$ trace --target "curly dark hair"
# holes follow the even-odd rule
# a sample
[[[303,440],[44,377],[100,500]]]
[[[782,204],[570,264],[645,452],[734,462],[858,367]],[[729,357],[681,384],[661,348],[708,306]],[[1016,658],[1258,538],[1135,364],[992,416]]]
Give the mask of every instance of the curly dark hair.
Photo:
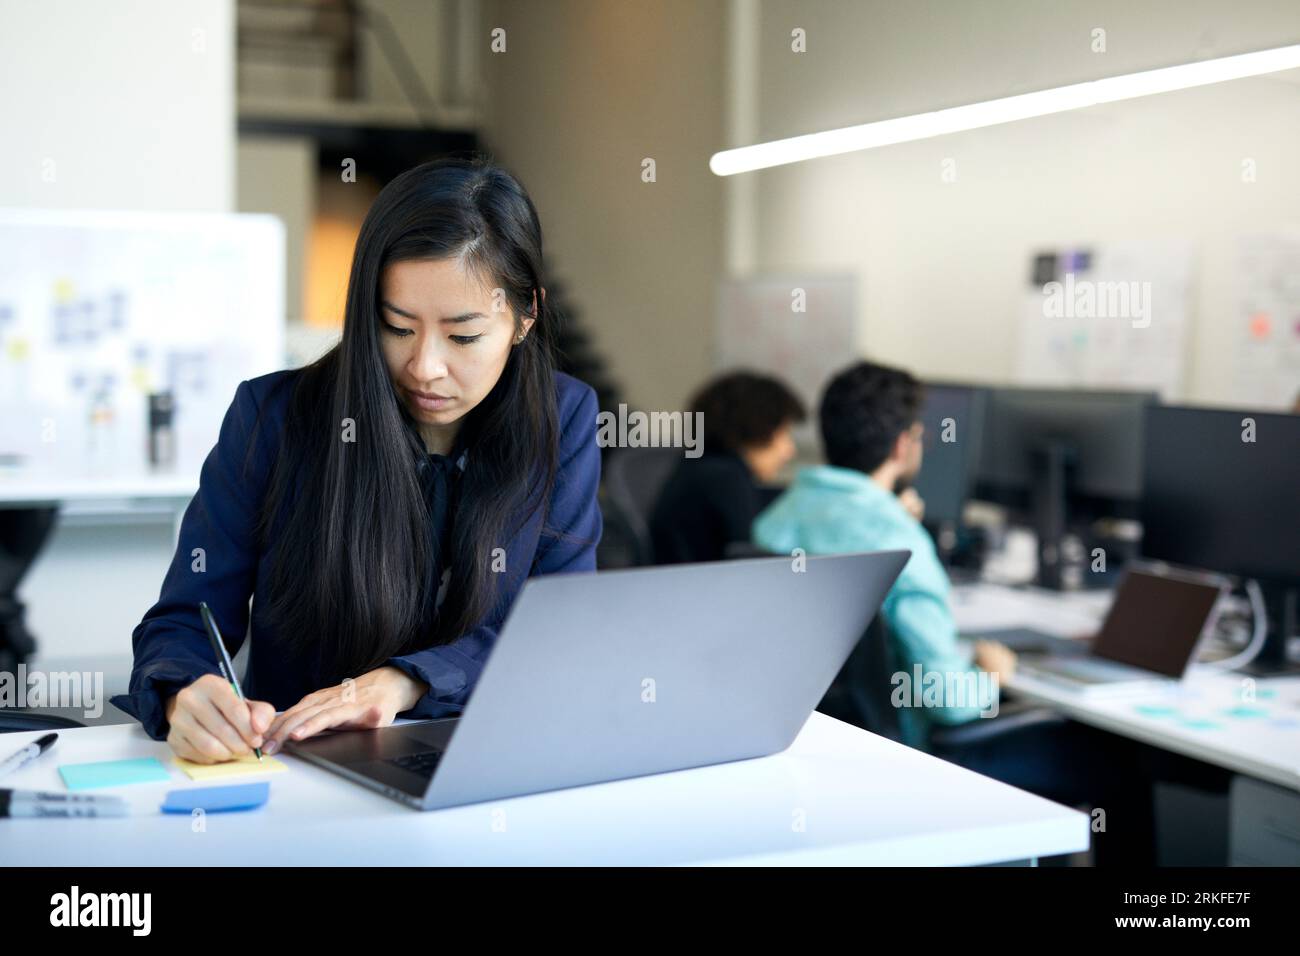
[[[924,394],[923,385],[907,371],[862,361],[838,373],[828,385],[821,401],[819,417],[826,458],[831,465],[855,469],[868,474],[876,470],[888,457],[898,437],[918,420]]]
[[[786,385],[772,377],[748,371],[735,371],[717,378],[705,385],[691,400],[690,411],[703,413],[704,446],[706,450],[722,450],[735,453],[746,447],[761,446],[767,443],[779,429],[788,424],[803,422],[808,417],[804,404]]]

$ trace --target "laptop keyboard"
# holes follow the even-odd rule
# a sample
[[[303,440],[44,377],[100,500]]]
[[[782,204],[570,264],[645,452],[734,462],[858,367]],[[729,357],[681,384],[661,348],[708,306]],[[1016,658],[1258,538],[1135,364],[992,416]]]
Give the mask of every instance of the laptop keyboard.
[[[409,771],[426,778],[432,776],[443,754],[443,751],[429,751],[392,758],[390,762]]]
[[[1087,684],[1104,684],[1143,681],[1163,682],[1171,680],[1162,675],[1115,662],[1091,658],[1066,658],[1028,662],[1024,666],[1025,672],[1031,675],[1050,677],[1063,677],[1076,682]]]

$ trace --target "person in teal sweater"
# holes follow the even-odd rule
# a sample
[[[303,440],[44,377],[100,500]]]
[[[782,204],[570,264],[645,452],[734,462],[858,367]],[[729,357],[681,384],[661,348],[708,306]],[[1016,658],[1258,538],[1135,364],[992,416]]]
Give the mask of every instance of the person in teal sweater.
[[[997,712],[997,683],[989,679],[990,672],[1005,680],[1015,667],[1015,654],[999,643],[977,642],[973,659],[959,648],[956,628],[949,606],[949,582],[930,537],[920,523],[924,504],[910,486],[922,464],[921,384],[906,372],[862,361],[836,376],[825,391],[820,410],[820,426],[828,464],[800,469],[792,486],[756,518],[752,527],[753,543],[772,552],[822,554],[898,549],[910,550],[912,555],[881,607],[894,641],[894,657],[899,671],[894,697],[910,703],[915,699],[909,688],[919,673],[923,683],[945,688],[937,706],[899,706],[900,727],[905,743],[925,750],[930,724],[958,724]]]
[[[862,362],[839,373],[827,387],[818,414],[828,465],[801,469],[791,487],[757,517],[751,529],[753,543],[772,552],[839,553],[906,548],[913,554],[881,606],[894,642],[895,681],[903,686],[938,675],[943,694],[917,708],[915,694],[894,692],[904,743],[927,750],[929,730],[936,724],[954,725],[996,713],[998,688],[1015,671],[1016,655],[997,642],[976,642],[972,656],[961,652],[949,603],[949,582],[929,536],[920,523],[924,505],[909,486],[922,465],[921,384],[905,371]],[[1074,722],[1022,726],[988,741],[939,754],[971,770],[1068,805],[1107,810],[1107,831],[1092,834],[1099,865],[1148,866],[1154,864],[1154,787],[1139,745]]]

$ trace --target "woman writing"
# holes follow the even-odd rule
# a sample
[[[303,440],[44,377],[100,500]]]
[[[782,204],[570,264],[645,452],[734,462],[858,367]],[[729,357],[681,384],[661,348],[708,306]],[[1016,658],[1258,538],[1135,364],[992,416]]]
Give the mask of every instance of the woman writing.
[[[541,229],[533,204],[520,184],[501,168],[481,160],[439,160],[405,172],[381,191],[361,227],[352,264],[341,342],[312,365],[241,382],[201,473],[199,490],[184,515],[178,547],[158,600],[133,632],[134,663],[129,692],[112,700],[183,758],[204,763],[226,761],[324,731],[387,726],[396,716],[432,718],[459,713],[472,691],[507,611],[528,575],[593,570],[602,521],[595,501],[600,471],[593,389],[553,369],[553,327],[545,304]],[[246,636],[251,641],[242,702],[219,673],[197,608],[206,600],[235,654]]]

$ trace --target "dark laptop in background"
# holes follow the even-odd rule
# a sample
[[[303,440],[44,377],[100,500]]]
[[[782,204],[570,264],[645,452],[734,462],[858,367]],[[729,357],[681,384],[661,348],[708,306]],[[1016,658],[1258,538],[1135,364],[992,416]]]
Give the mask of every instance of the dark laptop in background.
[[[1169,685],[1183,678],[1203,638],[1213,623],[1220,598],[1229,591],[1229,582],[1223,576],[1150,565],[1134,565],[1126,572],[1098,634],[1090,641],[1073,641],[1080,651],[1050,650],[1043,654],[1022,650],[1017,671],[1027,677],[1056,684],[1087,694],[1131,694]]]

